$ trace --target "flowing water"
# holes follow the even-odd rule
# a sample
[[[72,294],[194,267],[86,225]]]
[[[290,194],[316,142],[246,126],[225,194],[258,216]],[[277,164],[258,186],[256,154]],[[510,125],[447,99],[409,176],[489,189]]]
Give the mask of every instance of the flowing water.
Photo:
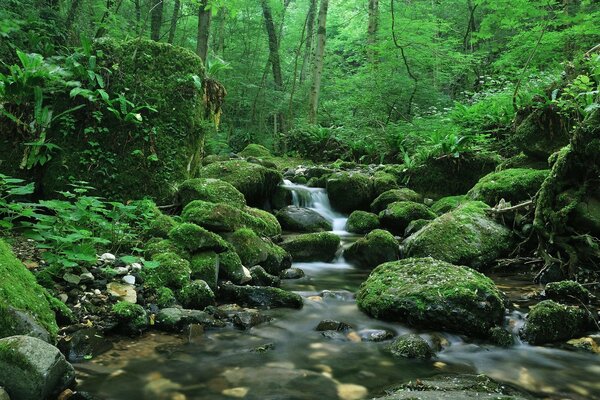
[[[529,346],[521,343],[510,349],[501,348],[441,332],[417,331],[402,325],[374,320],[359,311],[352,295],[369,273],[353,268],[340,257],[332,263],[295,263],[294,267],[303,269],[307,276],[299,280],[284,281],[283,288],[302,294],[305,304],[302,310],[275,309],[264,312],[274,318],[272,322],[243,331],[232,328],[208,331],[198,337],[191,337],[153,333],[137,339],[124,339],[116,343],[114,350],[88,363],[77,366],[82,378],[80,388],[107,399],[195,399],[199,400],[240,398],[262,400],[300,400],[372,397],[383,393],[386,388],[411,379],[424,378],[441,373],[483,373],[502,381],[555,398],[567,399],[600,398],[600,363],[597,355],[572,352],[555,348]],[[441,344],[443,348],[433,361],[419,361],[394,358],[386,350],[387,343],[359,341],[365,330],[389,330],[397,334],[417,332],[431,342]],[[294,204],[317,211],[334,224],[334,231],[342,237],[343,247],[357,239],[344,230],[346,217],[332,210],[325,191],[285,182],[285,187],[292,191]],[[514,305],[507,322],[516,333],[529,303],[526,295],[537,288],[526,277],[494,276],[494,280],[509,296]],[[324,319],[343,321],[353,326],[351,333],[326,336],[314,329]]]

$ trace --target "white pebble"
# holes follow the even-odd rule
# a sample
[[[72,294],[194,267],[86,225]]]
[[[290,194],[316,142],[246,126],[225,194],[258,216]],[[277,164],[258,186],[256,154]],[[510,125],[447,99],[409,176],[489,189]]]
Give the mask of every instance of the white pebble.
[[[134,276],[130,275],[127,275],[122,278],[122,280],[126,283],[131,285],[135,285],[136,279]]]

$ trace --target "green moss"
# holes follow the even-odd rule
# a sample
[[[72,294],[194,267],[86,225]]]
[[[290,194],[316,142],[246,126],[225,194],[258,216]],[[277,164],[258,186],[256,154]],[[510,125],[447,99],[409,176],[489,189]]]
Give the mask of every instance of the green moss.
[[[395,202],[404,201],[420,202],[424,199],[419,194],[412,190],[407,188],[400,189],[396,189],[387,191],[381,194],[372,202],[370,207],[372,212],[377,213],[377,214],[386,209],[388,205]]]
[[[208,178],[220,179],[230,183],[244,195],[249,205],[256,206],[261,206],[270,199],[278,186],[282,181],[282,177],[280,173],[274,170],[266,168],[260,165],[238,160],[233,161],[217,162],[201,168],[198,173],[199,177]]]
[[[260,264],[269,274],[278,275],[280,271],[289,267],[290,262],[288,254],[285,250],[266,239],[261,238],[253,231],[247,228],[243,228],[227,236],[227,241],[232,245],[239,256],[244,266],[249,268]]]
[[[120,325],[128,332],[139,332],[147,328],[148,324],[148,318],[146,312],[141,305],[121,301],[113,305],[112,311],[119,321]]]
[[[515,340],[512,334],[507,330],[499,326],[494,327],[490,330],[489,337],[491,342],[496,345],[502,347],[510,347],[515,344]]]
[[[152,259],[154,255],[165,253],[174,253],[185,259],[189,259],[191,255],[187,251],[180,247],[172,241],[167,239],[162,239],[156,238],[151,240],[146,244],[145,249],[144,255],[146,259]]]
[[[457,266],[431,258],[408,258],[400,261],[385,263],[375,269],[361,286],[357,295],[357,303],[360,309],[375,318],[406,323],[410,325],[450,331],[475,336],[484,337],[488,335],[491,328],[502,323],[504,316],[504,298],[492,280],[470,268]]]
[[[365,234],[371,231],[380,227],[380,222],[378,216],[374,214],[367,212],[358,210],[353,212],[349,217],[346,226],[346,231],[353,233]]]
[[[200,200],[196,200],[189,203],[184,209],[182,215],[182,219],[187,222],[191,222],[204,228],[216,232],[232,232],[245,226],[243,218],[243,214],[240,209],[228,204],[220,203],[216,204]]]
[[[390,346],[390,351],[394,356],[413,359],[430,359],[434,354],[428,343],[418,335],[414,334],[407,334],[401,336],[394,340]]]
[[[171,230],[176,227],[177,223],[175,221],[171,216],[165,215],[161,213],[155,217],[149,224],[147,228],[144,233],[144,236],[149,237],[168,238],[168,235]]]
[[[177,296],[180,302],[185,308],[201,310],[210,305],[214,305],[215,301],[215,295],[207,283],[202,280],[195,280],[185,285],[179,292]]]
[[[511,141],[526,154],[534,158],[545,161],[552,154],[569,143],[568,125],[554,109],[554,107],[545,107],[537,109],[526,117],[520,124],[511,138]]]
[[[271,155],[270,151],[265,147],[261,145],[257,144],[249,144],[240,152],[238,154],[243,157],[254,157],[261,158],[270,157]]]
[[[593,320],[590,314],[586,309],[573,306],[568,306],[562,305],[551,300],[546,300],[539,303],[532,308],[527,316],[526,322],[521,332],[521,336],[531,344],[535,345],[560,341],[582,336],[585,332],[594,328]]]
[[[281,243],[281,247],[290,253],[294,262],[309,262],[314,261],[331,262],[334,258],[340,244],[340,237],[330,232],[323,232],[321,233],[313,233],[298,235],[288,239]]]
[[[468,201],[467,197],[462,195],[457,196],[450,196],[444,197],[438,200],[431,206],[431,210],[437,214],[441,215],[451,211],[457,208],[461,205]]]
[[[379,218],[382,226],[394,233],[399,235],[403,235],[410,222],[420,219],[428,220],[432,220],[436,218],[436,214],[425,205],[420,203],[405,201],[390,203],[386,209],[379,214]]]
[[[327,190],[330,201],[333,207],[339,211],[349,213],[358,209],[368,209],[373,197],[373,191],[372,182],[368,175],[360,173],[340,172],[330,176],[327,182]]]
[[[219,268],[219,255],[213,251],[209,251],[194,255],[190,261],[191,275],[191,279],[200,279],[206,282],[213,291],[216,291]],[[222,255],[227,254],[227,253],[222,253]]]
[[[406,254],[410,257],[424,257],[428,256],[457,265],[466,265],[473,268],[482,269],[489,266],[496,259],[511,251],[513,244],[513,238],[510,230],[494,221],[486,215],[487,205],[481,202],[468,202],[458,208],[435,219],[426,226],[405,240],[404,245]]]
[[[155,293],[156,302],[157,306],[161,308],[165,308],[173,306],[177,301],[175,296],[172,290],[166,287],[161,287],[156,289],[156,295]]]
[[[173,229],[169,234],[171,241],[180,247],[192,253],[195,253],[210,250],[221,252],[227,250],[227,245],[221,237],[197,225],[190,223],[182,223]]]
[[[145,268],[142,270],[145,276],[145,281],[146,285],[152,288],[168,287],[172,289],[179,289],[181,288],[190,281],[191,270],[188,261],[183,259],[175,253],[164,253],[153,256],[153,260],[159,262],[159,266],[152,268]]]
[[[6,311],[9,307],[29,314],[54,337],[56,336],[58,329],[55,318],[55,315],[48,301],[48,297],[47,293],[36,281],[34,277],[18,259],[13,254],[10,247],[0,238],[0,337],[10,336],[16,333],[11,330],[15,323],[8,315]]]
[[[282,231],[280,223],[274,215],[266,211],[256,208],[246,207],[244,210],[246,214],[243,219],[246,226],[252,229],[260,236],[273,237],[281,235]]]
[[[484,177],[469,191],[467,196],[471,199],[476,200],[480,200],[492,206],[498,203],[501,199],[514,204],[534,197],[540,188],[543,182],[549,174],[549,170],[521,169],[509,169],[492,173]]]
[[[398,189],[398,184],[396,176],[392,174],[383,171],[379,171],[374,174],[372,179],[373,181],[373,186],[374,196],[378,196],[390,190]]]
[[[545,288],[545,296],[550,299],[563,303],[572,304],[580,304],[582,303],[587,304],[592,298],[591,292],[577,282],[573,281],[562,281],[560,282],[556,282],[548,283]]]
[[[525,168],[543,170],[548,169],[549,165],[547,159],[539,160],[534,159],[523,153],[521,153],[504,161],[497,166],[496,171],[499,171],[516,168]]]
[[[229,280],[237,284],[241,283],[246,277],[244,273],[242,262],[239,255],[235,251],[231,250],[226,252],[219,255],[219,278],[225,280]]]
[[[239,305],[250,307],[269,308],[292,308],[299,309],[303,307],[303,301],[301,296],[295,293],[287,291],[282,289],[271,287],[243,286],[238,286],[230,284],[223,284],[221,290],[221,294],[226,301],[232,301]]]
[[[208,179],[196,178],[187,180],[180,185],[178,191],[178,198],[182,208],[194,200],[200,200],[212,203],[224,203],[238,208],[242,208],[247,204],[243,194],[239,191],[231,184],[222,180],[216,179]]]
[[[347,249],[344,253],[345,259],[352,264],[365,269],[372,269],[383,263],[399,259],[399,247],[398,243],[392,234],[384,230],[377,229],[370,232],[365,237],[358,240]]]

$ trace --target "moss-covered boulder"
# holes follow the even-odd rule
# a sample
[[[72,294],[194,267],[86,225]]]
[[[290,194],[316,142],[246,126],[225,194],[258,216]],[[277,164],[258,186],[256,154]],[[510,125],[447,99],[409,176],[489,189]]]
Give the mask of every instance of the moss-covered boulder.
[[[420,203],[406,201],[402,201],[389,204],[386,209],[379,214],[379,217],[382,227],[398,235],[403,235],[410,222],[416,220],[431,220],[435,219],[437,215],[424,204]]]
[[[572,217],[573,225],[577,227],[577,231],[581,233],[588,233],[596,237],[600,237],[600,188],[596,188],[592,190],[578,202],[573,211],[571,217]],[[574,197],[570,192],[565,198],[569,200],[573,199]]]
[[[152,260],[159,262],[158,266],[151,268],[145,268],[142,270],[145,276],[145,284],[152,288],[166,287],[177,290],[189,283],[191,274],[190,263],[174,253],[162,253],[154,256]]]
[[[193,256],[190,261],[191,279],[194,280],[202,280],[206,282],[213,291],[216,291],[218,279],[220,263],[220,257],[215,251],[208,251],[206,252],[198,253]]]
[[[376,197],[390,190],[398,189],[398,184],[396,176],[390,173],[382,171],[377,171],[373,176],[372,180],[373,182],[373,196]]]
[[[192,253],[196,253],[210,250],[218,252],[222,252],[227,250],[227,245],[220,236],[201,227],[192,223],[182,223],[173,229],[169,234],[172,243]]]
[[[371,231],[380,227],[379,217],[375,214],[364,211],[357,210],[357,211],[352,212],[347,221],[345,230],[352,233],[365,234]]]
[[[215,295],[213,291],[209,286],[208,283],[202,280],[193,280],[187,284],[177,293],[177,297],[182,306],[188,309],[196,309],[201,310],[210,305],[215,305]]]
[[[311,262],[315,261],[330,262],[333,260],[340,244],[340,237],[330,232],[322,232],[320,233],[312,233],[294,236],[281,243],[281,247],[290,253],[294,262]]]
[[[466,197],[468,196],[461,195],[456,196],[450,196],[444,197],[438,200],[431,205],[431,210],[437,214],[437,215],[441,215],[451,211],[457,208],[461,205],[471,200]]]
[[[425,339],[415,334],[405,334],[395,339],[390,346],[390,351],[394,356],[398,357],[414,359],[420,359],[425,360],[429,359],[435,354]]]
[[[264,210],[250,207],[245,207],[244,210],[249,217],[245,217],[245,225],[255,231],[259,236],[270,237],[275,237],[282,234],[282,228],[277,218],[272,214]]]
[[[549,174],[549,170],[523,169],[518,169],[514,168],[492,173],[484,177],[469,191],[467,195],[470,199],[482,201],[492,206],[497,204],[502,199],[513,204],[532,198],[539,190],[544,181]]]
[[[295,293],[281,289],[272,287],[244,286],[238,286],[226,283],[221,286],[220,297],[227,301],[232,301],[239,305],[250,307],[269,308],[290,308],[299,309],[303,307],[303,302],[302,297]]]
[[[393,235],[386,231],[377,229],[371,232],[351,245],[344,253],[345,260],[361,268],[372,269],[383,263],[399,259],[399,245]]]
[[[341,212],[348,213],[358,209],[367,210],[373,198],[373,189],[372,182],[369,176],[358,172],[340,172],[330,176],[327,181],[327,189],[329,198],[331,203],[334,208]]]
[[[177,194],[180,205],[184,207],[191,202],[195,200],[200,200],[212,203],[224,203],[238,208],[242,208],[246,206],[246,201],[243,194],[239,191],[231,184],[222,180],[216,179],[208,179],[197,178],[184,181],[179,187]]]
[[[244,195],[248,204],[252,206],[261,207],[269,200],[282,180],[282,176],[278,171],[261,166],[257,164],[239,160],[231,160],[233,161],[216,162],[201,168],[198,173],[198,177],[220,179],[225,181],[231,184]]]
[[[112,306],[112,312],[119,324],[118,328],[124,333],[129,334],[139,334],[148,328],[149,322],[148,316],[144,308],[138,304],[135,304],[124,301],[120,301]]]
[[[481,202],[469,202],[452,211],[437,218],[404,241],[405,254],[410,257],[431,257],[457,265],[465,265],[477,269],[483,269],[487,267],[495,260],[507,254],[513,247],[513,239],[511,231],[488,217],[485,212],[489,207]]]
[[[236,284],[241,284],[246,282],[249,280],[247,276],[245,271],[244,266],[240,257],[235,251],[231,250],[226,252],[219,255],[219,279],[224,280],[228,280]]]
[[[32,335],[47,340],[48,336],[53,339],[56,335],[58,330],[54,313],[48,299],[48,293],[37,283],[35,278],[27,269],[14,255],[11,249],[4,241],[0,239],[0,338],[15,335]]]
[[[518,126],[515,133],[511,136],[511,141],[528,156],[541,160],[547,160],[549,156],[569,143],[569,131],[562,117],[551,107],[540,107],[526,117]]]
[[[260,266],[253,266],[249,271],[251,275],[252,279],[252,285],[258,286],[262,286],[279,287],[281,283],[281,278],[277,276],[272,275],[267,272]]]
[[[263,158],[272,156],[270,151],[265,147],[261,145],[257,144],[249,144],[240,152],[238,154],[243,157],[250,157]]]
[[[291,264],[291,257],[284,249],[276,245],[269,240],[259,237],[253,230],[244,228],[226,236],[226,240],[231,244],[240,258],[243,265],[248,268],[257,265],[261,265],[269,274],[277,275],[283,270],[288,268]]]
[[[590,313],[587,309],[574,306],[568,306],[557,303],[551,300],[546,300],[539,303],[532,308],[527,316],[525,324],[520,333],[521,337],[531,344],[536,345],[555,342],[562,341],[583,336],[588,331],[597,328]]]
[[[381,194],[371,203],[370,208],[372,212],[377,214],[386,209],[389,204],[402,201],[421,202],[423,199],[421,195],[414,191],[410,189],[406,188],[400,189],[395,189],[387,191]]]
[[[375,318],[405,323],[413,326],[445,330],[478,337],[487,337],[491,328],[502,323],[505,309],[503,295],[489,278],[476,271],[466,267],[461,267],[431,258],[410,258],[404,260],[386,263],[376,268],[361,286],[357,295],[357,303],[360,309]]]
[[[295,232],[319,232],[332,230],[332,223],[315,211],[311,209],[293,206],[289,206],[280,210],[276,213],[276,217],[284,230]]]
[[[577,305],[589,303],[593,296],[590,291],[577,282],[568,280],[566,281],[554,282],[548,283],[545,287],[544,294],[546,298],[565,304],[577,304]]]
[[[152,259],[156,255],[164,253],[174,253],[184,259],[190,259],[190,253],[186,250],[176,244],[172,241],[168,239],[162,239],[156,238],[151,240],[146,244],[145,248],[144,255],[146,259]]]

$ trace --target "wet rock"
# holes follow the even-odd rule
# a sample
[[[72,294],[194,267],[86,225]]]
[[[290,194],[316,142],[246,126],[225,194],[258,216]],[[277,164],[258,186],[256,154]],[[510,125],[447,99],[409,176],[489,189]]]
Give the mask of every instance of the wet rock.
[[[591,337],[586,337],[575,339],[568,340],[566,344],[568,348],[589,353],[600,354],[600,337],[596,336],[589,336]]]
[[[355,294],[349,291],[343,290],[337,290],[333,291],[329,290],[325,290],[320,293],[320,296],[324,299],[332,299],[349,302],[354,301],[355,297]]]
[[[533,345],[537,345],[561,341],[579,337],[589,330],[596,328],[591,315],[586,309],[573,306],[568,306],[559,304],[551,300],[545,300],[532,307],[526,319],[526,321],[520,333],[521,337]]]
[[[62,278],[63,278],[64,281],[72,285],[79,285],[80,281],[81,283],[81,279],[79,276],[72,273],[65,273]]]
[[[244,266],[251,267],[258,265],[262,266],[269,274],[275,275],[291,266],[291,257],[288,252],[268,239],[260,237],[250,229],[244,228],[226,236],[226,240],[232,245]]]
[[[147,329],[149,323],[148,316],[145,309],[139,305],[128,302],[122,301],[113,305],[112,312],[118,320],[118,326],[119,330],[126,334],[136,335],[140,334]]]
[[[122,280],[123,282],[129,285],[135,285],[136,281],[136,280],[135,276],[131,275],[127,275],[122,278]]]
[[[187,284],[177,293],[177,297],[183,307],[194,309],[203,309],[206,307],[215,303],[215,295],[207,283],[202,280],[195,280]]]
[[[9,396],[8,395],[4,389],[5,388],[0,387],[0,400],[10,400]]]
[[[348,323],[332,320],[324,320],[319,323],[315,329],[317,331],[332,331],[345,332],[351,330],[352,328]]]
[[[562,281],[560,282],[553,282],[546,285],[544,292],[546,298],[562,303],[569,304],[579,304],[583,303],[585,304],[589,303],[593,296],[587,289],[577,282],[573,281]]]
[[[362,341],[369,342],[380,342],[392,339],[395,335],[395,333],[387,330],[379,329],[364,329],[357,332]]]
[[[90,272],[85,272],[80,275],[79,274],[80,282],[80,283],[84,283],[84,284],[93,282],[95,279],[94,275]]]
[[[298,294],[277,288],[267,287],[245,286],[237,286],[230,283],[225,283],[221,286],[220,297],[226,301],[230,301],[245,306],[264,308],[293,308],[298,309],[303,307],[303,303],[302,298]]]
[[[112,347],[112,343],[104,337],[100,331],[94,328],[88,328],[79,330],[61,339],[58,346],[61,351],[66,357],[69,362],[79,363],[85,360],[91,359],[111,349]]]
[[[393,235],[386,231],[377,229],[371,232],[357,241],[344,252],[345,259],[350,263],[364,269],[372,269],[383,263],[399,259],[399,245]]]
[[[206,328],[212,328],[223,327],[226,325],[221,321],[217,320],[206,312],[195,310],[189,310],[177,308],[166,308],[159,311],[159,312],[156,316],[156,323],[159,328],[169,331],[180,331],[188,325],[191,324],[198,324],[202,325]]]
[[[249,271],[251,276],[251,280],[254,286],[262,286],[279,287],[281,283],[280,277],[269,274],[260,266],[253,266]]]
[[[326,331],[322,331],[321,334],[324,337],[330,340],[337,341],[346,342],[350,341],[346,335],[344,333],[332,330],[328,330]]]
[[[360,400],[366,398],[368,394],[368,389],[364,386],[353,384],[338,384],[337,388],[338,398],[341,400]]]
[[[112,282],[107,285],[107,290],[108,294],[114,297],[120,301],[125,301],[131,303],[137,303],[137,293],[134,286],[128,284],[116,282]]]
[[[407,323],[414,326],[419,326],[462,333],[473,336],[487,337],[491,328],[502,324],[505,309],[503,296],[492,280],[470,268],[457,266],[430,258],[413,258],[383,264],[376,268],[361,286],[357,295],[357,303],[360,309],[370,315],[380,319]]]
[[[278,211],[276,214],[277,219],[284,230],[296,232],[319,232],[332,230],[332,223],[315,211],[307,208],[303,208],[295,206],[288,206]]]
[[[280,273],[280,278],[283,279],[289,280],[294,279],[300,279],[304,277],[305,277],[305,273],[302,269],[298,268],[290,268],[285,270]]]
[[[333,207],[337,210],[341,212],[349,213],[355,210],[367,210],[373,198],[373,188],[371,179],[365,174],[353,172],[339,172],[328,177],[327,184],[327,188],[328,196]]]
[[[512,333],[505,329],[501,327],[495,327],[490,330],[489,336],[492,343],[501,347],[512,347],[515,343],[515,339],[512,334]]]
[[[399,357],[415,359],[429,359],[435,354],[425,339],[415,334],[407,334],[401,336],[394,340],[390,347],[390,351],[394,356]]]
[[[13,336],[0,340],[0,384],[6,391],[12,400],[23,400],[44,399],[57,395],[75,383],[75,372],[73,368],[66,360],[57,348],[39,339],[26,336]]]
[[[272,320],[272,318],[261,313],[257,311],[248,310],[244,310],[239,312],[234,313],[232,320],[236,327],[243,330],[247,330],[253,327],[261,324],[266,323]]]
[[[438,216],[425,205],[420,203],[404,201],[402,202],[395,202],[388,205],[386,209],[379,213],[379,217],[382,227],[397,235],[402,235],[412,221],[419,220],[433,220]]]
[[[6,321],[10,321],[10,330],[13,335],[24,335],[37,338],[49,343],[52,343],[52,338],[49,332],[30,314],[26,312],[17,310],[11,307],[9,307],[1,311],[4,315],[2,318]]]
[[[375,214],[364,211],[357,210],[351,213],[349,217],[346,226],[346,230],[352,233],[365,234],[370,232],[375,229],[379,229],[380,225],[379,217]]]
[[[290,253],[294,262],[313,262],[318,261],[327,262],[331,262],[334,258],[340,244],[340,237],[330,232],[322,232],[320,233],[312,233],[294,236],[281,243],[281,247]]]
[[[225,203],[240,208],[246,207],[246,201],[243,194],[229,183],[218,179],[190,179],[185,181],[179,186],[177,195],[182,207],[184,207],[191,202],[196,200],[200,200],[213,203]]]

